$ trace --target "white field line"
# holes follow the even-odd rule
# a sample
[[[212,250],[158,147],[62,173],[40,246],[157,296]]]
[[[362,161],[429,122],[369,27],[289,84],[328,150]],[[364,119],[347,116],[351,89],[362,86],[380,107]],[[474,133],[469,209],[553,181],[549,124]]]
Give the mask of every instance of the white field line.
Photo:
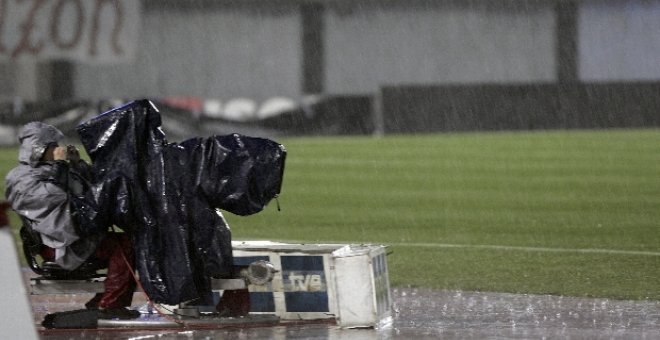
[[[472,248],[483,249],[502,250],[517,251],[540,252],[578,253],[603,254],[633,255],[650,256],[660,256],[660,252],[644,251],[617,250],[609,249],[580,248],[576,249],[572,248],[560,248],[538,247],[509,246],[495,245],[469,245],[453,244],[431,243],[389,243],[388,245],[407,247],[449,248]]]
[[[381,243],[388,246],[409,247],[442,248],[465,248],[497,250],[514,251],[541,252],[572,253],[601,254],[626,255],[645,256],[660,256],[660,252],[648,251],[617,250],[611,249],[581,248],[561,248],[539,247],[510,246],[496,245],[479,245],[457,244],[435,243],[406,243],[402,242],[388,243]],[[283,243],[314,244],[309,241],[291,240],[282,240]],[[349,244],[349,242],[326,241],[322,244]],[[379,244],[379,242],[373,242]]]

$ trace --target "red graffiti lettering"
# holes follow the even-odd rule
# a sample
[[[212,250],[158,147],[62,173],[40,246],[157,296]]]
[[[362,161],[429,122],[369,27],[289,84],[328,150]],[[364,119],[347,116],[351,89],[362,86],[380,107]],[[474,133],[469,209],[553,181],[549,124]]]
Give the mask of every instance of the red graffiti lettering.
[[[22,53],[25,52],[33,54],[37,54],[42,49],[44,45],[44,41],[41,41],[34,43],[31,42],[31,35],[35,27],[36,15],[39,9],[44,5],[46,0],[34,0],[33,5],[28,14],[24,22],[23,21],[20,26],[22,33],[21,40],[12,53],[12,58],[15,58]]]
[[[73,58],[86,56],[93,58],[102,54],[106,57],[118,57],[126,54],[123,38],[127,38],[132,42],[134,37],[124,37],[125,14],[132,18],[140,15],[132,10],[127,12],[129,8],[136,9],[138,0],[0,0],[0,56],[6,56],[14,60],[24,56],[36,56],[46,58]]]
[[[89,54],[93,56],[97,55],[97,45],[100,23],[100,16],[102,8],[107,4],[111,5],[115,12],[114,18],[115,18],[114,26],[110,38],[111,39],[110,43],[115,54],[120,55],[124,53],[119,43],[119,36],[123,22],[123,9],[119,0],[97,0],[92,20],[92,25],[90,39]]]
[[[52,41],[58,48],[65,49],[70,49],[76,46],[79,42],[82,36],[84,20],[84,9],[81,0],[59,0],[54,9],[52,14],[50,32]],[[76,19],[74,23],[74,30],[73,35],[67,42],[61,37],[60,28],[60,22],[62,17],[62,13],[67,3],[72,3],[76,11]]]

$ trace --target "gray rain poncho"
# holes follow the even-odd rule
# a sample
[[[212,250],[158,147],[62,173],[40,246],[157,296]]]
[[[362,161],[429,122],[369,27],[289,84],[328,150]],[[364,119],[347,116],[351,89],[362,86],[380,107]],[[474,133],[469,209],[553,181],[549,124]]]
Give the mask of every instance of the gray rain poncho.
[[[74,270],[92,255],[101,239],[101,233],[82,236],[78,233],[71,210],[72,196],[82,195],[82,182],[88,165],[82,161],[78,164],[70,164],[64,161],[53,161],[45,162],[40,160],[49,144],[58,143],[64,138],[63,134],[53,126],[39,122],[32,122],[25,125],[19,133],[20,148],[19,153],[19,165],[10,171],[6,177],[6,197],[11,203],[12,207],[24,220],[28,220],[34,230],[40,233],[44,245],[55,249],[55,262],[66,270]]]

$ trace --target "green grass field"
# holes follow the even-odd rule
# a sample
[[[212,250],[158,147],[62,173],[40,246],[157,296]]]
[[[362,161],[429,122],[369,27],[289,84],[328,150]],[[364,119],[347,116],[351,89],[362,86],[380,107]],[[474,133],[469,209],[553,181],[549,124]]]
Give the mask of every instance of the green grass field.
[[[236,240],[253,239],[316,242],[382,243],[390,245],[389,268],[392,285],[522,293],[541,293],[626,299],[660,299],[660,130],[603,130],[599,131],[569,131],[447,134],[406,136],[333,138],[301,138],[278,140],[289,149],[279,212],[274,201],[261,213],[247,218],[226,214]],[[3,175],[15,164],[16,149],[1,149],[0,170]]]

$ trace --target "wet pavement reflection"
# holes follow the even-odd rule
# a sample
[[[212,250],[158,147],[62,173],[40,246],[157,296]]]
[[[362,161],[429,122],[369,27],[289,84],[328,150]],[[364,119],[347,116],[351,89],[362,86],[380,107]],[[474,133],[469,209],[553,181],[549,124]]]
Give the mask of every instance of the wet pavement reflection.
[[[660,339],[660,301],[626,301],[541,295],[528,295],[405,288],[393,288],[392,293],[394,304],[394,314],[390,324],[379,329],[341,329],[337,326],[321,324],[203,330],[182,329],[168,330],[128,330],[124,329],[71,331],[65,330],[41,330],[42,339],[271,339],[471,339],[546,339],[558,338],[581,339]],[[78,309],[88,297],[84,295],[72,296],[32,296],[36,322],[40,322],[44,314],[55,311]],[[137,293],[134,305],[141,303]]]
[[[396,306],[398,312],[389,335],[393,338],[401,336],[411,336],[453,338],[604,338],[639,339],[660,337],[660,301],[640,302],[568,297],[545,295],[528,295],[493,293],[396,289],[394,293]]]

